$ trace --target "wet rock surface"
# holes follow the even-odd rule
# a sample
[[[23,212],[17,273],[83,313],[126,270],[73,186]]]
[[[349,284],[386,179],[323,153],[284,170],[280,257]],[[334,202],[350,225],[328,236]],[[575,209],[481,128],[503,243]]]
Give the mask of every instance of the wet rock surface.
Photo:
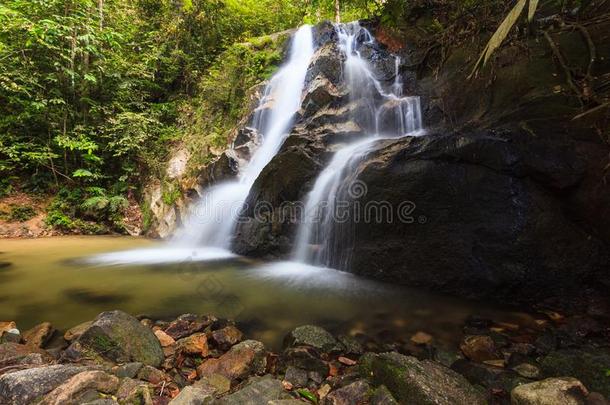
[[[399,70],[403,75],[406,93],[421,96],[427,134],[423,137],[380,142],[355,171],[353,177],[366,185],[366,194],[357,201],[363,207],[382,201],[390,207],[392,217],[354,223],[354,241],[337,247],[336,257],[351,257],[349,265],[338,261],[331,265],[371,278],[468,296],[514,302],[529,302],[550,297],[575,297],[586,286],[596,286],[604,295],[610,282],[605,268],[610,260],[610,193],[604,175],[610,149],[595,130],[601,121],[591,116],[591,123],[572,119],[582,111],[576,99],[562,91],[562,75],[543,41],[529,41],[533,54],[516,53],[490,77],[467,80],[465,75],[476,56],[472,48],[456,48],[438,70],[411,72],[408,66],[418,52],[416,44],[423,41],[419,32],[409,32],[409,46],[402,50]],[[241,254],[260,257],[286,257],[292,249],[299,219],[279,217],[284,206],[302,202],[339,142],[355,140],[367,132],[366,110],[346,94],[341,67],[344,58],[337,46],[338,36],[331,26],[322,24],[313,31],[318,49],[309,71],[302,105],[286,143],[256,181],[248,199],[249,208],[261,202],[272,208],[267,216],[255,218],[251,209],[237,230],[233,247]],[[395,59],[382,45],[366,43],[358,49],[384,86],[395,80]],[[390,128],[395,111],[390,100],[380,114],[380,129]],[[597,35],[607,29],[607,21],[590,27]],[[610,67],[605,60],[597,68],[606,73]],[[566,35],[579,42],[578,33]]]

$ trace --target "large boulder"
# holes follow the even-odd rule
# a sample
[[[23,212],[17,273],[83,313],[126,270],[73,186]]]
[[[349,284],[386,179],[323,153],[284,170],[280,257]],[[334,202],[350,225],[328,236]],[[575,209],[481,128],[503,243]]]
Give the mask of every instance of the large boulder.
[[[589,393],[585,386],[575,378],[564,377],[562,378],[550,378],[545,380],[522,385],[513,389],[511,393],[511,405],[584,405],[587,397]]]
[[[21,404],[26,405],[38,398],[39,398],[53,390],[72,377],[87,370],[85,367],[70,365],[54,365],[45,367],[33,368],[19,371],[3,375],[0,379],[0,403],[13,404]]]
[[[448,405],[461,404],[482,405],[486,403],[484,398],[465,378],[453,371],[437,363],[425,360],[420,361],[413,357],[404,356],[397,353],[384,353],[379,355],[368,353],[361,360],[360,368],[362,376],[369,379],[376,386],[383,385],[388,388],[397,400],[401,403],[424,405]]]
[[[608,259],[608,248],[595,235],[573,219],[561,197],[568,190],[576,186],[585,174],[583,160],[568,151],[568,145],[550,145],[543,141],[532,141],[523,133],[511,131],[433,135],[382,142],[378,151],[371,153],[358,169],[358,180],[366,186],[366,194],[357,201],[372,219],[354,224],[354,244],[340,246],[339,251],[350,253],[352,259],[350,270],[356,274],[414,286],[420,286],[468,296],[491,296],[495,299],[537,299],[550,294],[559,294],[567,288],[576,288],[592,277],[601,277]]]
[[[91,357],[116,363],[138,362],[157,367],[164,361],[164,354],[159,341],[152,330],[141,324],[136,318],[122,311],[102,312],[89,327],[70,346],[65,353],[68,359],[75,359]]]
[[[579,379],[590,391],[596,391],[610,398],[610,378],[607,374],[610,369],[610,350],[607,349],[584,348],[580,349],[564,349],[552,352],[541,360],[541,366],[543,374],[548,377],[559,377],[567,375]]]

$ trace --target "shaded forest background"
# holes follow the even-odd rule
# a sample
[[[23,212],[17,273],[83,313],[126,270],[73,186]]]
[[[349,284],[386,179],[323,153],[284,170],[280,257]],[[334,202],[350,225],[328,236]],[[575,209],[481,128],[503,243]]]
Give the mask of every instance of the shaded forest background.
[[[441,18],[431,18],[423,29],[433,38],[444,40],[466,40],[474,29],[492,34],[514,3],[494,0],[412,0],[135,0],[4,0],[0,6],[0,197],[19,192],[53,197],[47,208],[46,223],[53,228],[99,233],[109,229],[89,226],[82,219],[103,222],[118,231],[130,198],[136,199],[147,177],[163,178],[168,156],[177,145],[186,145],[193,157],[189,163],[193,171],[209,162],[227,143],[227,137],[247,106],[248,89],[271,76],[282,60],[288,30],[303,24],[336,18],[338,6],[343,21],[376,17],[388,32],[398,31],[417,10],[437,10]],[[13,206],[0,212],[4,219],[25,220],[34,215],[36,211],[22,206]],[[551,0],[565,11],[583,5],[579,1]],[[177,188],[168,187],[164,198],[168,204],[179,196]]]

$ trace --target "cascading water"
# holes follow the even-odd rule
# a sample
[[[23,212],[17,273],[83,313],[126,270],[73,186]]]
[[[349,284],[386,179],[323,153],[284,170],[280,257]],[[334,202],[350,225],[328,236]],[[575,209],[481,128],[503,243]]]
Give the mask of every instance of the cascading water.
[[[299,109],[307,71],[314,52],[314,45],[312,27],[306,24],[296,32],[292,39],[288,61],[272,78],[266,88],[252,123],[262,139],[262,143],[254,153],[249,163],[242,169],[238,180],[219,184],[206,190],[200,201],[191,208],[189,217],[167,245],[161,249],[143,249],[103,254],[92,257],[87,261],[97,264],[147,264],[192,261],[201,261],[226,259],[236,256],[229,251],[231,235],[237,224],[237,220],[252,186],[263,169],[278,152],[287,136],[295,114]]]
[[[293,37],[288,61],[273,77],[266,88],[253,122],[255,128],[261,135],[262,143],[254,153],[249,163],[243,168],[237,181],[223,183],[206,190],[202,200],[192,208],[192,212],[185,224],[176,234],[172,242],[178,245],[198,246],[202,245],[226,249],[230,248],[230,238],[249,192],[260,173],[278,152],[287,137],[295,114],[300,108],[301,97],[309,64],[314,52],[312,27],[307,25],[300,28]],[[270,109],[263,108],[270,105]]]
[[[338,211],[338,202],[349,202],[354,196],[354,190],[348,190],[353,176],[353,170],[360,160],[372,150],[380,139],[395,138],[407,135],[420,135],[422,127],[419,97],[403,97],[403,84],[399,70],[400,62],[397,56],[395,67],[395,79],[388,91],[376,77],[375,73],[367,61],[361,56],[360,47],[374,44],[374,37],[356,22],[336,27],[339,37],[339,46],[345,57],[344,68],[346,84],[350,94],[350,102],[359,104],[359,120],[369,135],[364,139],[347,145],[337,151],[326,168],[319,175],[306,199],[303,221],[298,230],[293,255],[294,260],[315,265],[345,269],[349,262],[349,252],[345,248],[353,236],[345,226],[346,221]],[[383,120],[383,129],[379,126]]]

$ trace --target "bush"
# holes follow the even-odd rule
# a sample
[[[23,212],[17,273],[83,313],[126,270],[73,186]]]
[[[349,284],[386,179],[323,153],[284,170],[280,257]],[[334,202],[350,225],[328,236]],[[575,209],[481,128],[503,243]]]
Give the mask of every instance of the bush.
[[[13,205],[9,214],[9,220],[16,222],[24,222],[36,216],[36,212],[34,208],[29,206],[19,206]]]

